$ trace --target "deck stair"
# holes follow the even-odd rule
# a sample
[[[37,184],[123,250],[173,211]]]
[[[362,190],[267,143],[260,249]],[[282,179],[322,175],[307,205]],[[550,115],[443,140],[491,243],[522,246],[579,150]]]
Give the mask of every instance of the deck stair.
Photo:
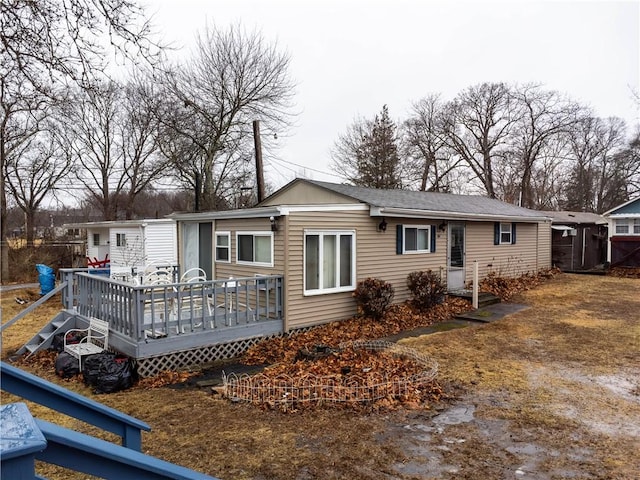
[[[478,292],[478,308],[482,308],[494,304],[501,303],[501,299],[489,292]],[[452,297],[461,298],[472,302],[473,293],[472,290],[466,289],[462,290],[449,291],[448,295]]]
[[[19,356],[25,354],[29,357],[37,352],[45,350],[51,347],[54,336],[59,333],[65,332],[70,329],[76,327],[76,320],[77,314],[72,314],[66,311],[61,311],[55,318],[43,326],[41,330],[15,353]]]

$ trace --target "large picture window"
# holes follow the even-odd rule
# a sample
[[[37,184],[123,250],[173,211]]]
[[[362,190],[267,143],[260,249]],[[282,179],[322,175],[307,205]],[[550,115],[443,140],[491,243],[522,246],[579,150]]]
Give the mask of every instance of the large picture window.
[[[215,237],[215,261],[229,263],[231,259],[230,254],[230,232],[216,232]]]
[[[236,262],[239,264],[252,264],[263,266],[273,266],[273,236],[272,232],[244,232],[236,234]]]
[[[305,235],[304,254],[304,270],[305,294],[322,294],[353,290],[355,286],[355,232],[351,231],[306,231]]]

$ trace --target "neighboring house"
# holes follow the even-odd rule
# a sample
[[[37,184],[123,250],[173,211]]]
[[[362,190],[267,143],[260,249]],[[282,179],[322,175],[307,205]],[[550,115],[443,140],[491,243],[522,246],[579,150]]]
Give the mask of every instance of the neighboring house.
[[[609,238],[610,245],[609,252],[607,259],[610,263],[612,267],[640,267],[640,197],[637,197],[604,213],[603,216],[608,222]]]
[[[86,256],[89,263],[107,260],[111,271],[124,271],[134,269],[142,271],[147,264],[154,263],[165,263],[169,265],[177,264],[177,233],[175,221],[168,219],[146,219],[142,220],[113,221],[67,224],[64,228],[73,229],[78,228],[87,230],[87,247]]]
[[[607,222],[601,215],[587,212],[557,211],[545,211],[541,213],[552,218],[552,265],[564,271],[571,271],[590,270],[603,265],[607,260]]]
[[[253,208],[231,211],[174,214],[179,234],[179,262],[182,268],[201,267],[217,279],[277,275],[284,277],[284,331],[347,318],[356,313],[352,293],[358,282],[368,277],[375,277],[390,282],[395,288],[395,302],[401,302],[409,298],[405,280],[411,271],[430,270],[440,273],[450,290],[462,289],[472,281],[474,261],[478,262],[480,277],[492,272],[511,277],[551,267],[551,220],[545,214],[484,197],[398,190],[380,190],[308,180],[296,179]]]

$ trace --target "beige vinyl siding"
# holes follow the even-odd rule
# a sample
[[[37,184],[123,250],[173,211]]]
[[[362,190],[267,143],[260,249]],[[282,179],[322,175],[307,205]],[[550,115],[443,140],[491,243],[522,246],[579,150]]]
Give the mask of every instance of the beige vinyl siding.
[[[358,249],[361,253],[359,260],[358,280],[370,277],[380,278],[392,284],[395,290],[394,303],[402,303],[410,297],[406,284],[407,277],[410,272],[431,270],[445,278],[444,267],[446,265],[447,239],[446,233],[441,232],[437,229],[438,221],[434,220],[399,219],[386,219],[388,224],[386,232],[375,232],[375,224],[371,227],[372,234],[366,236],[359,245]],[[396,232],[398,224],[406,226],[436,226],[436,248],[434,253],[414,253],[396,254]]]
[[[538,226],[538,270],[551,268],[552,260],[551,256],[552,246],[552,235],[551,222],[541,222],[537,224]]]
[[[368,211],[352,212],[330,212],[292,213],[289,218],[289,267],[287,275],[286,312],[289,328],[298,328],[351,318],[356,312],[356,305],[351,292],[344,292],[304,296],[304,277],[303,250],[305,230],[354,230],[356,237],[356,283],[368,277],[374,277],[390,282],[396,291],[394,303],[400,303],[407,299],[406,278],[409,272],[420,269],[431,269],[439,272],[446,259],[446,236],[439,232],[436,238],[436,253],[429,253],[396,255],[396,220],[387,219],[388,224],[386,232],[379,232],[376,228],[381,219],[370,217]],[[411,219],[402,223],[405,225],[428,225],[437,223]]]
[[[306,183],[296,183],[278,192],[266,200],[260,205],[265,206],[295,205],[319,205],[342,204],[351,204],[358,203],[353,198],[304,182]]]
[[[270,218],[239,219],[232,219],[216,220],[214,226],[214,238],[212,242],[214,250],[215,250],[215,232],[230,232],[231,249],[230,254],[231,263],[215,262],[215,275],[216,279],[225,279],[231,277],[237,278],[242,277],[252,277],[256,274],[273,275],[284,275],[284,216],[278,219],[279,230],[273,233],[273,267],[252,265],[237,264],[236,259],[237,246],[236,243],[236,234],[244,232],[271,232]],[[215,260],[215,251],[213,251],[213,257]]]
[[[490,272],[507,277],[516,277],[527,272],[536,272],[538,268],[538,223],[516,223],[516,243],[507,245],[494,245],[494,222],[467,222],[465,235],[466,241],[466,276],[465,280],[469,285],[472,281],[474,261],[478,261],[479,278],[483,278]]]

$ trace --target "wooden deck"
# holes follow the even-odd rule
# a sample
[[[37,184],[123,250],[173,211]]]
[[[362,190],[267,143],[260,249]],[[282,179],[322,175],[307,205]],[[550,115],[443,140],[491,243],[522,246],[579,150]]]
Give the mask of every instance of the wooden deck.
[[[148,358],[275,335],[283,333],[283,277],[278,275],[181,283],[168,283],[156,285],[135,285],[90,272],[85,269],[61,269],[62,282],[68,282],[69,287],[63,293],[63,303],[67,312],[79,314],[77,322],[82,323],[92,317],[108,321],[110,326],[110,343],[113,348],[136,359]]]

